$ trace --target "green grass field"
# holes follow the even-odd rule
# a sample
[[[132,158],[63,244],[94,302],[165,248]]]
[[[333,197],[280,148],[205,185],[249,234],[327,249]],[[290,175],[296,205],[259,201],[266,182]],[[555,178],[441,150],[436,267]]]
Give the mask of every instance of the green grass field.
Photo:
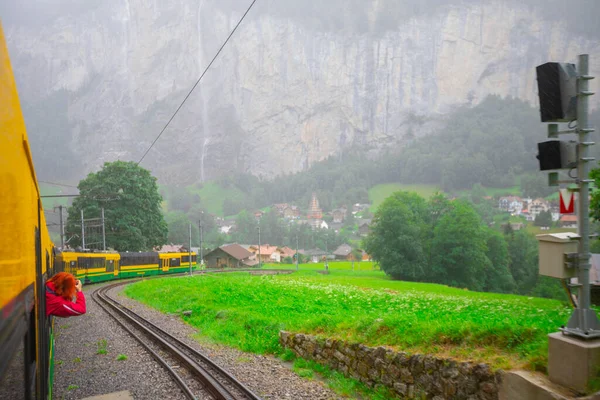
[[[426,199],[432,196],[436,191],[441,191],[436,185],[418,184],[387,183],[389,184],[381,184],[371,187],[368,192],[370,202],[372,203],[371,211],[375,211],[382,202],[393,193],[397,191],[406,191],[415,192]]]
[[[379,271],[353,271],[348,269],[348,263],[331,263],[329,275],[319,274],[311,268],[322,269],[322,264],[303,265],[299,272],[290,275],[268,276],[250,276],[246,273],[220,274],[180,278],[147,280],[127,286],[126,294],[163,312],[194,311],[186,321],[198,329],[204,340],[213,341],[257,353],[282,353],[277,336],[281,329],[339,338],[374,346],[384,345],[414,353],[428,353],[457,358],[488,362],[495,367],[544,369],[547,361],[547,334],[554,331],[568,319],[571,310],[559,301],[519,296],[472,292],[440,285],[393,281]],[[366,268],[373,268],[369,263],[360,263]]]

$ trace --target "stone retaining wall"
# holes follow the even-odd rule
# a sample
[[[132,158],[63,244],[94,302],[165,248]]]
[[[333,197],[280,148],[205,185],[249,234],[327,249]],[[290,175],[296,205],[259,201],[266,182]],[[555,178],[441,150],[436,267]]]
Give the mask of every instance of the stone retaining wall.
[[[500,373],[495,374],[487,364],[477,364],[433,357],[429,355],[410,355],[381,347],[374,348],[359,344],[330,339],[321,339],[313,336],[280,331],[280,341],[283,347],[291,350],[300,357],[321,363],[341,372],[346,376],[359,380],[370,387],[386,386],[403,398],[408,398],[442,400],[442,399],[497,400],[501,377]]]

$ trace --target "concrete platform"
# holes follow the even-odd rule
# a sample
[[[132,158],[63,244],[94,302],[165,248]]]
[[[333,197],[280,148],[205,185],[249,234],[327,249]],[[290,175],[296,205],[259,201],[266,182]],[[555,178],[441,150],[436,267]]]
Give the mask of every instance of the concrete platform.
[[[88,397],[80,400],[133,400],[133,398],[130,393],[129,391],[118,391],[120,392],[116,392],[107,394]]]
[[[551,381],[563,386],[570,388],[580,393],[586,393],[589,381],[598,375],[600,367],[600,339],[588,340],[584,340],[564,335],[559,332],[549,335],[549,347],[548,374]]]

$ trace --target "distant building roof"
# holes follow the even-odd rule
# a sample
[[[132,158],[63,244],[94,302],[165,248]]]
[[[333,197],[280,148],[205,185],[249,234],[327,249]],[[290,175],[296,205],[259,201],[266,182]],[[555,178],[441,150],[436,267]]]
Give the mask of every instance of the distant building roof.
[[[243,260],[248,258],[253,255],[251,252],[245,249],[241,246],[238,244],[232,244],[228,245],[224,245],[219,248],[222,250],[233,257],[239,260]]]
[[[277,246],[272,246],[268,244],[266,244],[260,246],[260,254],[264,256],[273,254],[278,248]],[[250,251],[258,253],[259,251],[259,246],[257,245],[251,245],[249,249]]]
[[[560,219],[561,222],[576,222],[578,221],[578,217],[575,215],[562,215]]]
[[[352,251],[352,247],[347,244],[341,244],[333,253],[334,255],[339,256],[348,256]]]

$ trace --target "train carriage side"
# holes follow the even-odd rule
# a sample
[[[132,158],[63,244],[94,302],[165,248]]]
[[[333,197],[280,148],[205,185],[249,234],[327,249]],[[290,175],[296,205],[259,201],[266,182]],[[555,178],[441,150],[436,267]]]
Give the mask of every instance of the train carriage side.
[[[176,252],[172,253],[158,253],[160,259],[161,267],[160,269],[162,274],[177,273],[182,273],[189,272],[190,269],[189,254],[188,252]],[[192,269],[193,271],[196,267],[197,256],[196,253],[192,252]]]
[[[161,272],[162,266],[159,259],[159,253],[153,252],[124,252],[120,253],[120,265],[119,278],[129,278],[149,276],[158,274]]]
[[[4,240],[0,249],[0,398],[47,398],[51,393],[52,384],[49,373],[52,353],[51,324],[45,313],[45,281],[52,273],[52,244],[46,229],[42,206],[27,135],[3,31],[0,23],[0,185],[4,193],[0,198],[0,236]]]
[[[60,266],[63,271],[71,273],[85,284],[100,282],[117,279],[119,272],[119,262],[120,258],[118,253],[114,252],[80,252],[68,251],[57,254],[56,259],[56,264]]]

